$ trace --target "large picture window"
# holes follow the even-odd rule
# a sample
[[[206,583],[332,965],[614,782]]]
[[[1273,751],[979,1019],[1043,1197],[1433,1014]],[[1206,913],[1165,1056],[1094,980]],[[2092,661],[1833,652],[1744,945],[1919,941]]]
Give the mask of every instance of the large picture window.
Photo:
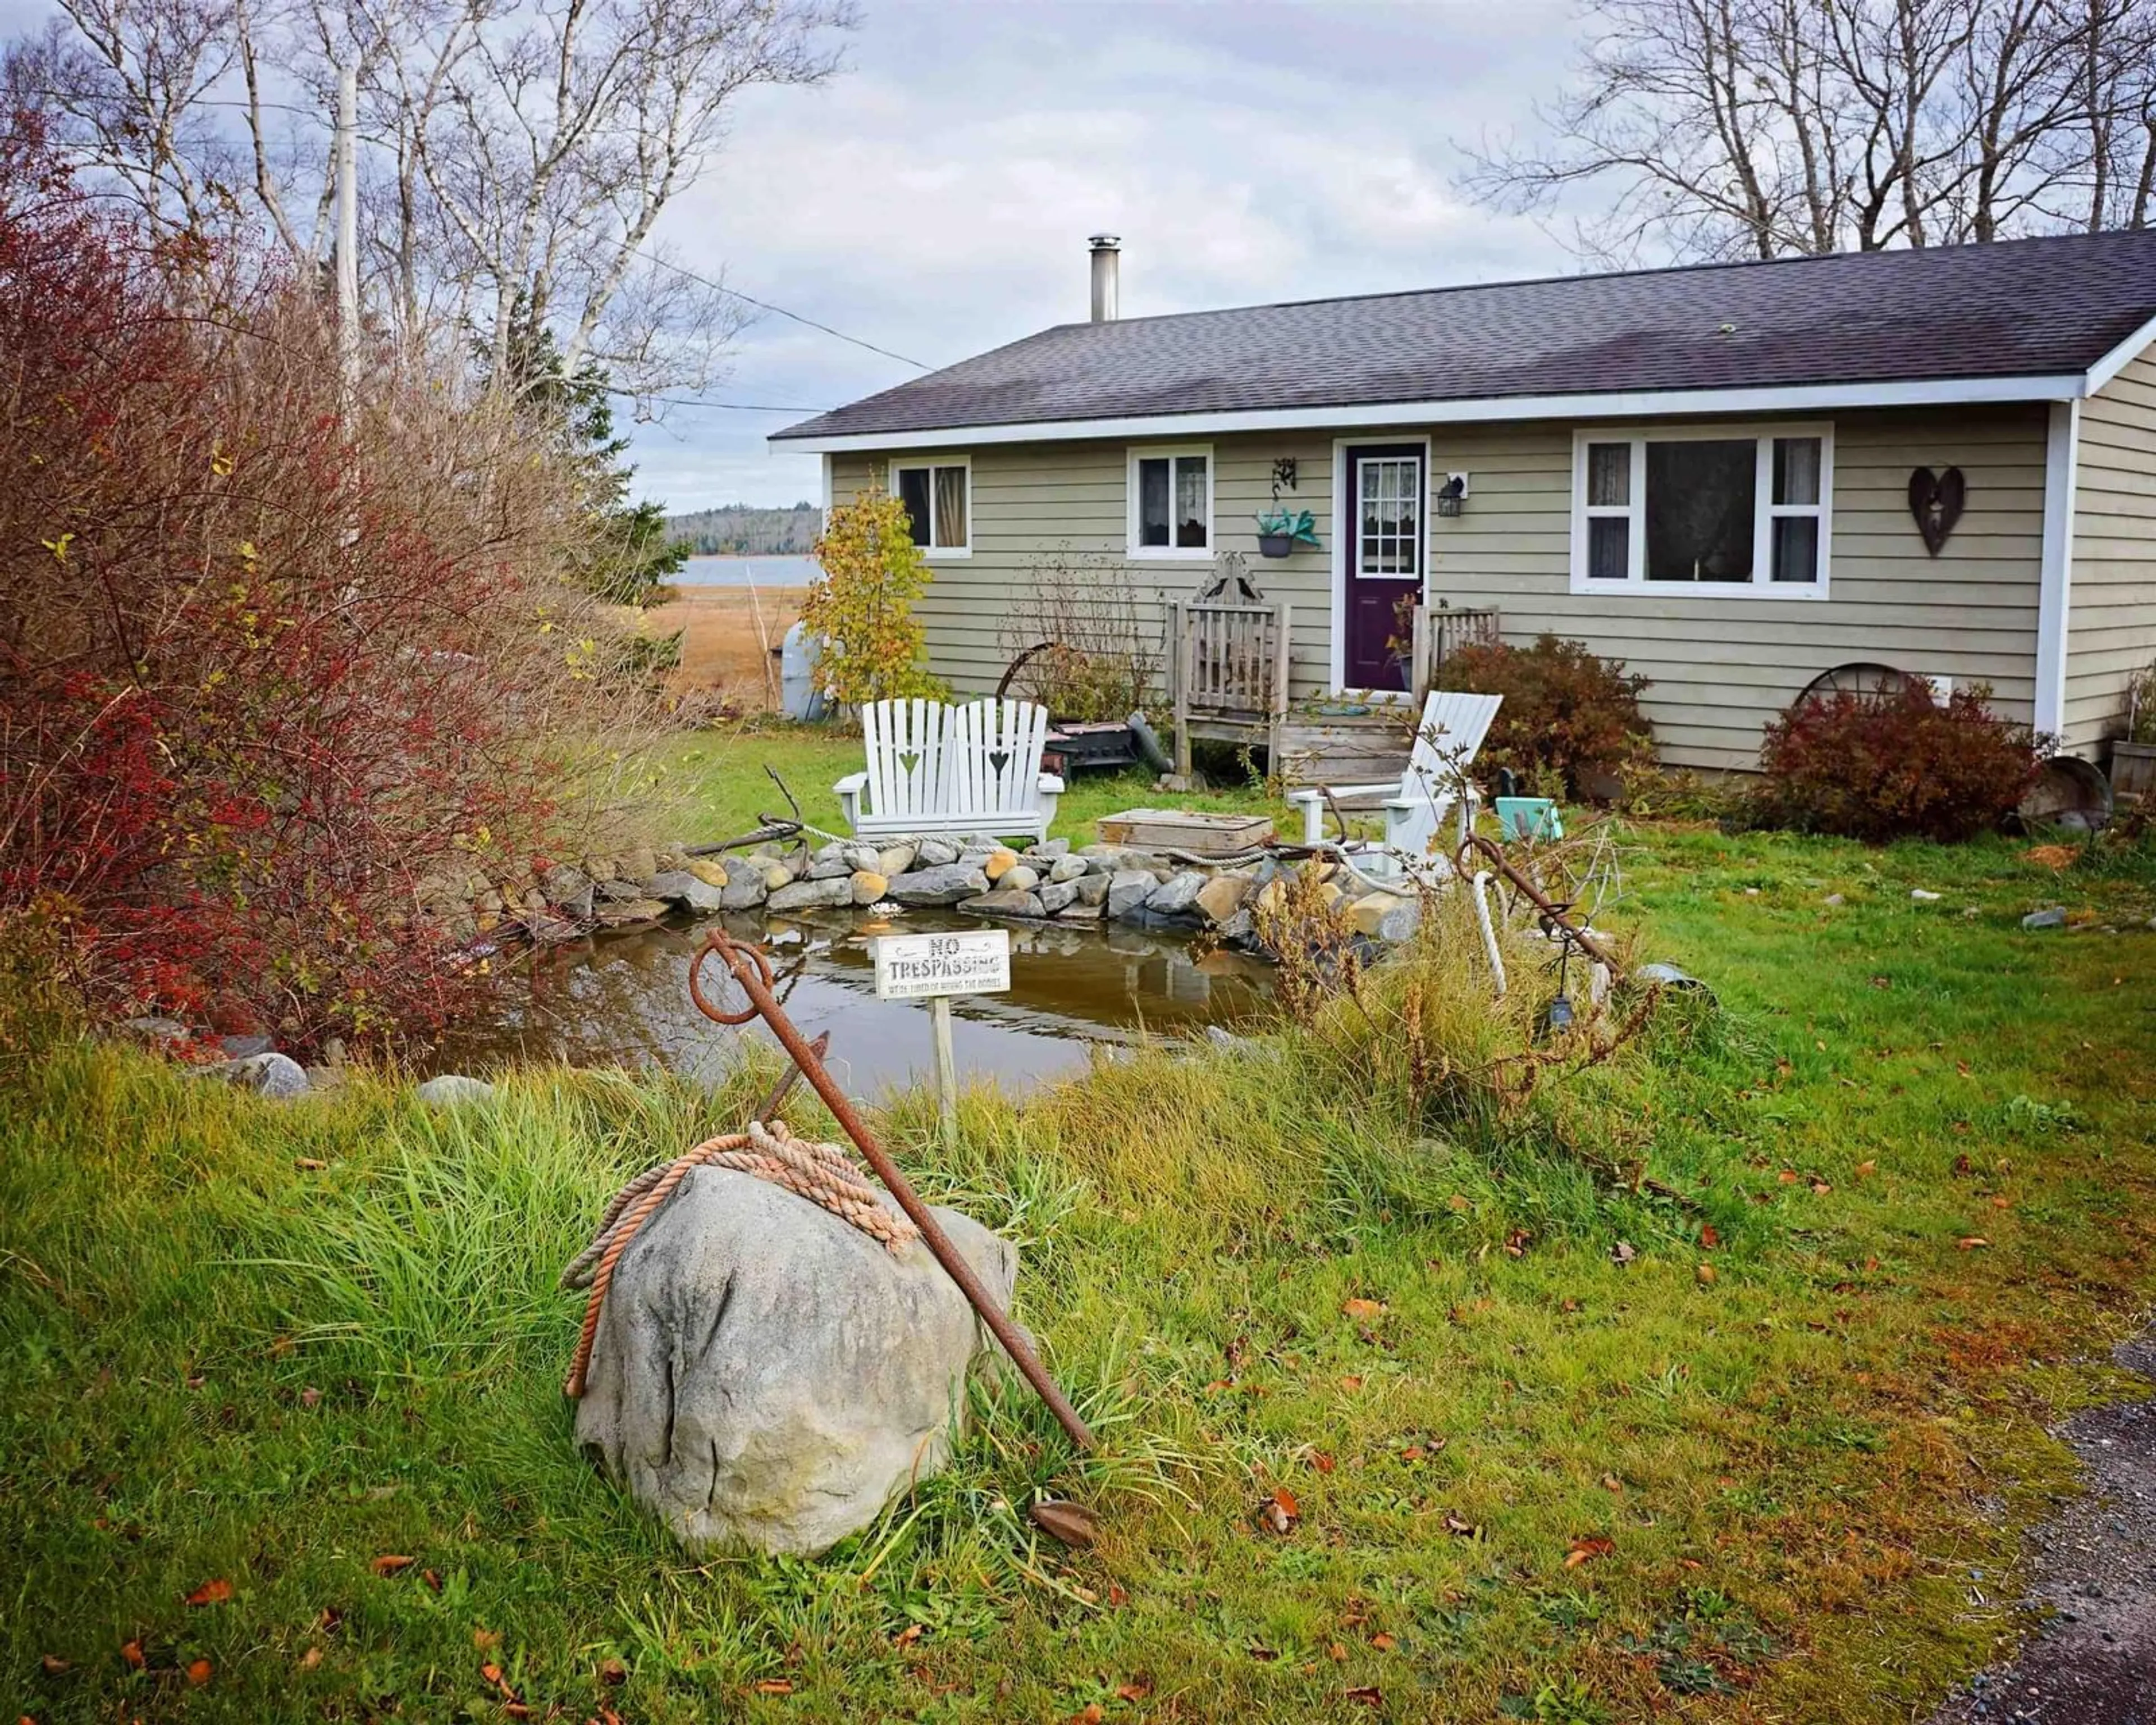
[[[1575,434],[1572,586],[1574,592],[1681,589],[1719,595],[1797,598],[1824,597],[1827,588],[1833,432],[1828,425],[1731,429],[1584,430]]]
[[[908,514],[913,542],[934,556],[970,556],[970,461],[962,459],[932,461],[895,461],[891,465],[891,491],[903,502]]]
[[[1132,450],[1129,459],[1128,552],[1134,557],[1209,557],[1213,510],[1213,459],[1209,448],[1185,448]]]

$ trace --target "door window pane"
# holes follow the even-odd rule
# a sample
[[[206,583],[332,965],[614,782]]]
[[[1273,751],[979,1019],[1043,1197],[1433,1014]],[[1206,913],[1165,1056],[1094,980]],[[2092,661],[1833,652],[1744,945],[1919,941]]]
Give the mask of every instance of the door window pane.
[[[1364,458],[1357,464],[1360,524],[1360,572],[1366,575],[1412,576],[1419,572],[1421,462],[1414,458]]]
[[[1755,439],[1651,441],[1646,444],[1646,579],[1673,582],[1745,582],[1753,578],[1758,449]]]
[[[1820,522],[1815,516],[1785,516],[1776,518],[1773,523],[1774,564],[1771,578],[1777,583],[1814,583],[1817,579]]]
[[[1589,578],[1596,580],[1624,580],[1628,577],[1630,528],[1629,518],[1620,516],[1591,517],[1589,522]]]
[[[1170,462],[1165,459],[1146,459],[1139,461],[1139,542],[1142,546],[1162,547],[1170,546]]]
[[[1201,455],[1175,458],[1175,543],[1179,547],[1203,549],[1209,544],[1207,459]]]
[[[1630,502],[1630,475],[1631,449],[1629,444],[1599,444],[1589,445],[1588,503],[1590,506],[1624,506]]]
[[[963,547],[967,542],[967,492],[968,469],[960,465],[939,466],[933,470],[934,511],[932,544],[940,547]]]
[[[930,470],[925,467],[900,468],[898,474],[898,493],[909,516],[911,536],[915,546],[927,547],[931,542]]]
[[[1817,505],[1820,500],[1821,442],[1818,438],[1775,439],[1774,451],[1774,501],[1779,505]]]

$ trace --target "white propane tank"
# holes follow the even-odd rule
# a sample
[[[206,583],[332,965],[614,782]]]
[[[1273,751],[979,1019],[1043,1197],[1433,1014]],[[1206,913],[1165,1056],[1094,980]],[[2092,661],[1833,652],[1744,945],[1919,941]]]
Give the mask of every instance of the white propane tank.
[[[781,681],[782,710],[788,719],[798,721],[819,721],[826,715],[826,698],[815,684],[815,670],[820,655],[820,643],[798,619],[789,627],[783,638],[781,652]]]

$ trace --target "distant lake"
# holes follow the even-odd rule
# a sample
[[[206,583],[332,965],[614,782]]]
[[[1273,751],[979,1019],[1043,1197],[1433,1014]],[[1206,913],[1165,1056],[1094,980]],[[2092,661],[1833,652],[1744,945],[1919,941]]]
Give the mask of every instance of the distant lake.
[[[820,567],[811,556],[738,557],[735,556],[691,556],[675,583],[685,586],[725,586],[770,588],[804,588],[820,575]]]

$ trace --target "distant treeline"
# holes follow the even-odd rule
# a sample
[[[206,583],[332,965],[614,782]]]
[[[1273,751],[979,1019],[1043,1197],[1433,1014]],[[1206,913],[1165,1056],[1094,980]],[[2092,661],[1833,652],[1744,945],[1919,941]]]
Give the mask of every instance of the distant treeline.
[[[805,501],[788,508],[727,506],[668,517],[666,526],[670,540],[687,544],[694,555],[804,555],[812,551],[821,524],[819,506]]]

